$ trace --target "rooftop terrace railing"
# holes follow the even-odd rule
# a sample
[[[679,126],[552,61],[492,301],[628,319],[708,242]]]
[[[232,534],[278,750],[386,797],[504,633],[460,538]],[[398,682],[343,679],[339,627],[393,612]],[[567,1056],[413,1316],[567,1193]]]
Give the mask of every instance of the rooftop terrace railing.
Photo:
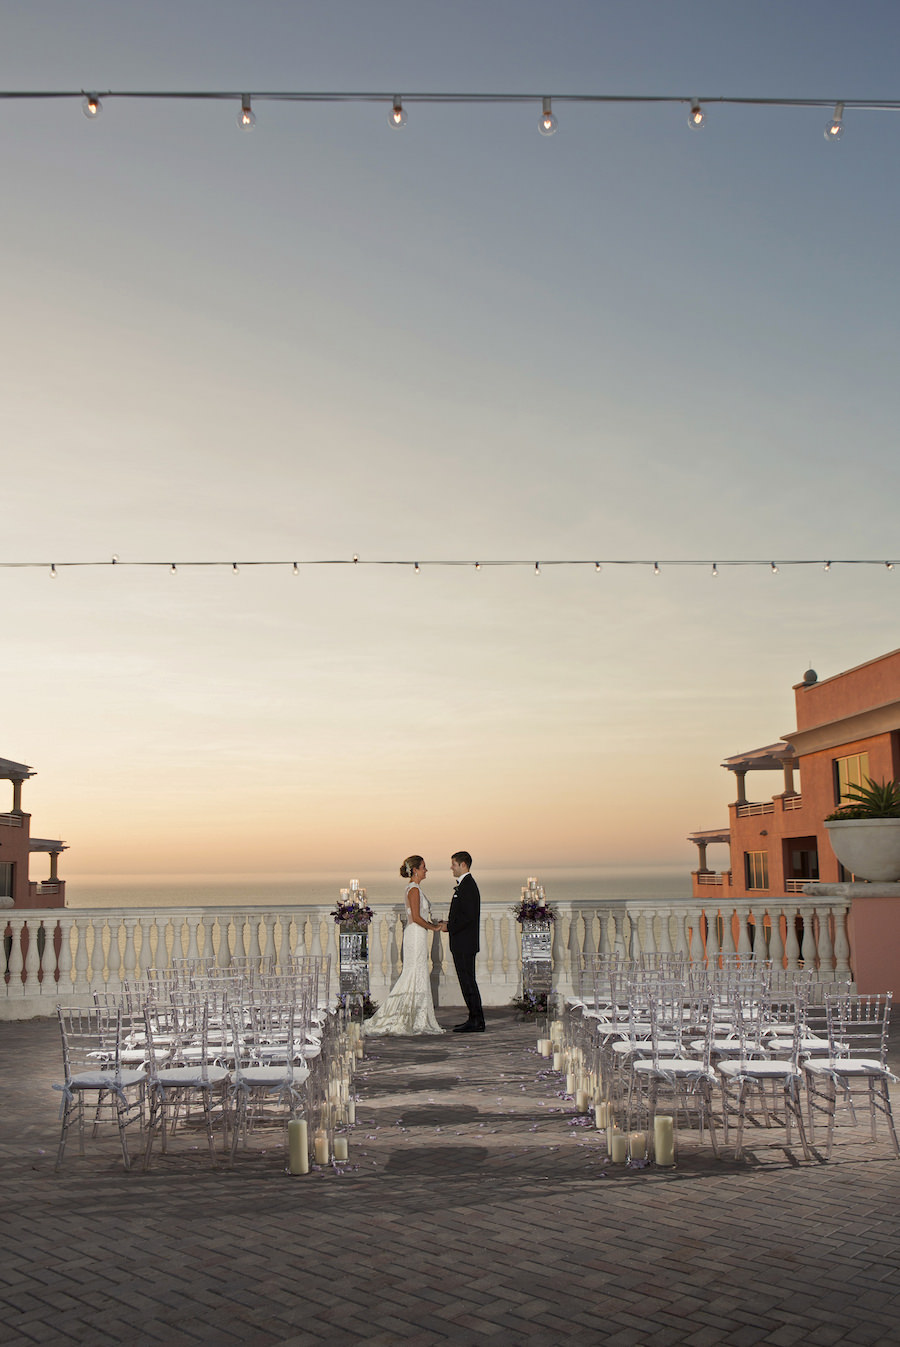
[[[213,959],[223,968],[234,958],[272,960],[279,966],[296,954],[330,954],[337,966],[337,930],[328,905],[261,907],[38,909],[6,910],[0,993],[0,1019],[20,1019],[53,1014],[57,1002],[76,1005],[90,1002],[93,991],[117,991],[155,969],[170,968],[175,960]],[[715,960],[719,954],[737,952],[784,969],[816,967],[821,981],[851,978],[846,899],[799,896],[797,902],[779,898],[717,905],[715,897],[666,901],[623,899],[553,903],[552,957],[554,986],[561,995],[571,994],[585,955],[612,950],[631,957],[654,952],[685,952],[693,963]],[[521,930],[508,903],[483,902],[478,980],[486,1006],[508,1004],[521,990]],[[377,904],[369,935],[369,973],[372,998],[380,1001],[400,971],[402,936],[401,905]],[[432,988],[437,1006],[460,1006],[462,1002],[446,938],[435,934],[432,943]]]

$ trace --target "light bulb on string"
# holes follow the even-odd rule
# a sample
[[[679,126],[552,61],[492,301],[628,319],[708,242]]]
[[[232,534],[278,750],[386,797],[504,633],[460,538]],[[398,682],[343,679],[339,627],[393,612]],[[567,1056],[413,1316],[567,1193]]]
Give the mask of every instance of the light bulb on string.
[[[414,571],[417,576],[420,572],[420,567],[417,561],[414,564]]]
[[[595,564],[595,573],[600,573],[602,570],[602,565],[599,561],[595,561],[594,566]]]
[[[173,562],[170,566],[170,574],[177,574],[177,565]]]
[[[893,570],[894,566],[893,562],[889,561],[885,561],[885,566],[888,571]]]
[[[297,562],[295,561],[292,566],[292,572],[295,576],[299,574],[299,567]]]
[[[102,103],[97,95],[93,93],[86,93],[83,98],[82,103],[82,110],[85,117],[90,120],[94,120],[102,114],[103,108]]]
[[[824,138],[829,142],[839,140],[843,134],[843,123],[844,103],[839,101],[835,105],[834,113],[832,117],[826,125],[824,132]]]
[[[232,562],[232,574],[239,574],[239,567],[237,562]]]
[[[779,569],[775,562],[773,560],[770,564],[771,574],[777,574]]]
[[[535,575],[541,575],[540,567],[540,563],[536,562],[534,567]]]
[[[659,576],[660,572],[660,568],[658,562],[654,562],[653,569],[653,576]]]
[[[358,564],[359,560],[359,558],[358,554],[353,554],[352,560],[354,565]]]
[[[474,564],[474,568],[476,571],[480,571],[481,567],[481,563],[477,561]]]
[[[111,558],[111,564],[114,565],[118,564],[119,560],[119,554],[113,554]]]
[[[826,572],[829,572],[831,568],[831,560],[826,560],[823,566],[823,570]]]
[[[256,122],[256,117],[252,110],[251,103],[251,96],[245,93],[242,97],[242,106],[237,121],[239,128],[248,132],[254,129]]]
[[[393,100],[393,105],[388,117],[389,125],[398,129],[406,126],[407,122],[407,114],[402,105],[402,101],[400,96],[396,95]]]
[[[58,578],[58,573],[56,568],[55,563],[51,565],[49,574],[51,579],[55,579]]]
[[[693,98],[687,120],[689,128],[696,130],[701,130],[705,124],[705,114],[698,100]]]
[[[711,578],[718,578],[719,574],[716,561],[712,563]]]
[[[558,129],[558,122],[556,116],[552,113],[551,98],[545,96],[542,100],[542,112],[539,127],[540,133],[544,136],[552,136]]]

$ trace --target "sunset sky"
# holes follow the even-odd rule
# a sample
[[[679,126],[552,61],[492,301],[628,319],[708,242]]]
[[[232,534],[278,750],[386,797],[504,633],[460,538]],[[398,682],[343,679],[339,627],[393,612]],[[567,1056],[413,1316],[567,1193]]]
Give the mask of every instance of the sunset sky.
[[[823,678],[897,647],[900,568],[840,566],[840,558],[898,558],[900,114],[849,110],[841,143],[826,144],[824,110],[709,106],[705,129],[691,132],[683,105],[557,105],[558,135],[538,134],[539,105],[409,106],[407,127],[391,130],[385,105],[256,103],[256,130],[238,131],[238,103],[110,100],[93,123],[73,100],[2,100],[2,562],[47,562],[42,569],[2,569],[2,755],[37,768],[23,799],[35,834],[66,839],[63,876],[346,872],[464,846],[493,866],[697,863],[687,832],[725,824],[730,788],[722,758],[772,741],[794,724],[792,687],[811,664]],[[894,1],[784,0],[541,4],[528,0],[153,1],[3,5],[2,90],[349,90],[706,95],[879,100],[900,97],[900,10]],[[369,560],[528,559],[524,568],[264,568],[230,562],[353,557]],[[658,558],[662,567],[542,567],[535,560]],[[833,558],[834,567],[727,568],[745,559]],[[182,562],[181,569],[65,568],[111,558]],[[718,558],[721,575],[665,563]]]

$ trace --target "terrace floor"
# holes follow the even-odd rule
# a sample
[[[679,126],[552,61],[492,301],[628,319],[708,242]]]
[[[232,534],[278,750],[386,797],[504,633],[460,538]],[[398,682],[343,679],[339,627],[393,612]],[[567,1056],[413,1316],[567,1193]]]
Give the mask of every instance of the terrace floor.
[[[202,1140],[177,1135],[178,1150],[155,1158],[151,1172],[123,1172],[116,1139],[88,1140],[83,1158],[72,1145],[61,1174],[54,1174],[60,1059],[56,1021],[0,1023],[0,1179],[4,1201],[0,1263],[0,1344],[222,1345],[407,1344],[556,1344],[570,1336],[609,1347],[900,1343],[900,1167],[885,1137],[873,1147],[860,1132],[839,1133],[831,1163],[786,1148],[782,1130],[753,1130],[743,1161],[715,1160],[708,1151],[683,1147],[675,1171],[607,1166],[599,1134],[579,1124],[535,1048],[535,1033],[503,1010],[489,1011],[486,1035],[373,1041],[357,1079],[360,1100],[348,1167],[289,1178],[280,1138],[258,1136],[232,1169],[211,1170]],[[459,1012],[440,1012],[449,1025]]]

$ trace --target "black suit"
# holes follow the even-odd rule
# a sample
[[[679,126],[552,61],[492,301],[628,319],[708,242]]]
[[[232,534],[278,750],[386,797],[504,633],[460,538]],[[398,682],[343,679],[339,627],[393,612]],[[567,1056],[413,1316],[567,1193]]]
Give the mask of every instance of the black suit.
[[[476,957],[480,947],[480,894],[477,884],[471,874],[467,873],[460,878],[450,905],[448,920],[449,943],[461,989],[468,1012],[469,1022],[484,1027],[484,1016],[481,998],[475,976]]]

